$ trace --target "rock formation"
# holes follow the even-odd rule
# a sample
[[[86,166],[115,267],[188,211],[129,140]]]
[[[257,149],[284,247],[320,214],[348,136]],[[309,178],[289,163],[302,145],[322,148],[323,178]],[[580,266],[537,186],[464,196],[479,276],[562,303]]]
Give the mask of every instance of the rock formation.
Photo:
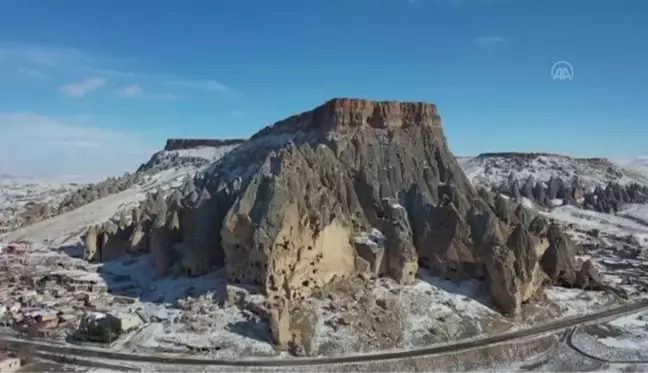
[[[84,255],[84,260],[90,262],[94,262],[99,260],[100,255],[97,251],[98,239],[97,230],[95,226],[92,226],[85,234],[84,240],[85,244]]]
[[[598,270],[590,260],[584,262],[581,267],[576,276],[576,283],[579,287],[583,289],[594,290],[601,290],[605,288],[603,284]]]
[[[546,222],[515,202],[482,190],[478,193],[470,183],[447,147],[436,106],[425,103],[379,102],[351,99],[334,99],[315,109],[289,118],[264,129],[211,165],[207,171],[182,187],[182,200],[176,195],[165,209],[156,208],[155,198],[145,202],[144,210],[156,215],[154,227],[166,233],[164,241],[148,228],[150,252],[168,251],[169,241],[180,241],[172,244],[178,259],[160,260],[160,275],[171,266],[181,266],[188,275],[200,275],[224,266],[230,281],[263,285],[268,296],[271,330],[276,341],[284,347],[291,342],[291,311],[315,290],[329,283],[354,276],[368,277],[386,275],[404,284],[412,283],[421,264],[437,275],[460,278],[484,278],[489,285],[493,300],[505,313],[518,314],[522,303],[532,298],[544,283],[557,278],[556,271],[561,262],[546,255],[553,243],[552,255],[573,260],[573,253],[555,239],[547,239]],[[171,240],[166,235],[173,230],[181,232]],[[162,217],[168,220],[166,228],[162,228]]]
[[[295,307],[316,288],[336,279],[352,276],[367,269],[367,265],[358,265],[358,257],[368,264],[373,273],[387,274],[404,283],[414,281],[419,261],[440,275],[458,277],[487,277],[495,300],[505,312],[518,313],[521,303],[528,300],[546,280],[540,262],[548,243],[546,237],[535,236],[523,225],[516,225],[516,212],[525,223],[531,224],[528,214],[511,208],[508,201],[498,198],[493,207],[483,200],[469,182],[447,147],[436,108],[431,104],[385,102],[339,99],[333,100],[314,110],[289,118],[261,131],[213,166],[204,183],[218,206],[212,226],[220,226],[226,268],[231,280],[264,284],[273,308]],[[354,247],[354,236],[380,230],[385,237],[384,253],[377,245],[362,243]],[[277,316],[272,322],[277,325],[286,321]],[[277,340],[285,340],[285,336],[274,335]]]
[[[544,270],[553,282],[557,282],[561,281],[567,284],[573,284],[575,273],[574,263],[575,249],[569,239],[556,224],[552,224],[549,228],[547,232],[549,244],[545,254],[542,259],[542,265]]]
[[[550,207],[555,205],[556,201],[565,205],[572,205],[599,212],[610,213],[615,213],[627,203],[648,203],[648,186],[634,183],[624,185],[614,182],[609,182],[604,189],[599,186],[590,190],[586,190],[578,176],[574,176],[570,179],[565,179],[552,175],[547,182],[538,181],[534,183],[531,177],[522,185],[512,177],[497,187],[497,192],[517,200],[523,196],[541,206]],[[519,159],[531,159],[537,155],[533,153],[527,155],[515,153],[509,156],[522,157]],[[602,162],[598,159],[588,159],[589,162]],[[482,157],[487,155],[479,155]]]
[[[171,233],[166,227],[164,217],[160,216],[157,216],[154,221],[149,236],[149,248],[150,246],[154,266],[157,276],[166,276],[171,265],[172,243],[169,237]]]

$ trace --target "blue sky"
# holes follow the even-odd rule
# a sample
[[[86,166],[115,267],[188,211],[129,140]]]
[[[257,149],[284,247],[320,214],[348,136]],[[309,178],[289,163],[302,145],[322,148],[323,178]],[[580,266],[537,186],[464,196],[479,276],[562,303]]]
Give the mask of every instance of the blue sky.
[[[548,151],[583,156],[633,157],[647,154],[648,124],[648,2],[644,0],[278,0],[107,1],[57,0],[41,1],[7,0],[0,2],[0,152],[2,172],[47,174],[114,173],[135,168],[170,137],[246,137],[272,122],[316,106],[335,96],[428,101],[438,105],[450,147],[456,155],[473,155],[488,151]],[[574,68],[573,81],[552,80],[551,67],[558,60],[567,60]]]

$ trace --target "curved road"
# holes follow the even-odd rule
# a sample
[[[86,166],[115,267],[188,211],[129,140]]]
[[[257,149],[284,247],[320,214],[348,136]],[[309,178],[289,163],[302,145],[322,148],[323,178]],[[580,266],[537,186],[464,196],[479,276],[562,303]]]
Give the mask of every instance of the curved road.
[[[31,346],[39,351],[70,356],[91,357],[124,361],[167,364],[198,365],[211,365],[233,367],[267,367],[300,366],[354,363],[421,357],[426,356],[457,352],[539,335],[551,332],[561,331],[568,328],[616,316],[621,316],[648,309],[648,300],[633,303],[582,316],[561,319],[526,329],[513,331],[492,336],[481,337],[455,343],[413,350],[376,353],[335,357],[315,358],[229,360],[192,357],[181,355],[177,356],[166,354],[148,355],[111,351],[106,349],[72,346],[56,345],[38,341],[32,341],[6,336],[0,336],[0,341],[7,342],[11,347]]]
[[[620,359],[616,360],[612,360],[593,355],[587,352],[583,349],[574,344],[573,338],[574,334],[579,330],[578,326],[576,326],[568,333],[566,342],[567,346],[575,351],[580,354],[590,359],[604,363],[613,364],[648,364],[648,360],[643,360],[639,359],[635,360],[624,360]]]

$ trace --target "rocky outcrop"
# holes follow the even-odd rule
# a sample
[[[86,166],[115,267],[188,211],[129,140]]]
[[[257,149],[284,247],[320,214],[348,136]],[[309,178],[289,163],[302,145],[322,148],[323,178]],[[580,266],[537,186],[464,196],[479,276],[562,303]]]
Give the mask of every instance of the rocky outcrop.
[[[623,185],[614,182],[610,182],[604,187],[599,187],[587,190],[578,177],[574,177],[570,179],[553,176],[547,182],[535,181],[534,188],[530,189],[532,182],[531,178],[522,186],[515,180],[505,182],[497,187],[498,192],[517,200],[521,197],[525,197],[541,206],[552,207],[557,204],[572,205],[599,212],[610,213],[616,213],[625,205],[631,203],[648,203],[648,186],[634,183]]]
[[[353,242],[356,252],[356,269],[361,276],[367,278],[374,278],[380,275],[385,274],[386,270],[383,265],[383,259],[385,251],[385,239],[380,231],[375,230],[372,235],[362,234],[354,237]]]
[[[54,215],[61,214],[75,209],[109,195],[118,193],[142,182],[144,177],[144,173],[127,173],[120,177],[111,177],[101,182],[85,185],[77,190],[65,196],[56,211],[56,214],[52,211]]]
[[[166,276],[172,263],[171,264],[172,254],[172,243],[169,236],[172,233],[166,228],[163,216],[158,216],[153,223],[149,236],[149,247],[150,247],[156,275],[161,277]]]
[[[209,147],[218,147],[234,145],[238,145],[244,142],[246,139],[192,139],[186,138],[184,139],[168,139],[164,148],[164,150],[169,151],[174,150],[189,149],[206,146]]]
[[[220,216],[213,223],[221,225],[221,240],[227,271],[233,281],[263,283],[276,306],[294,307],[316,287],[369,269],[370,275],[385,274],[405,283],[413,281],[419,262],[445,277],[485,277],[490,279],[492,295],[506,312],[518,312],[521,303],[527,301],[547,279],[539,263],[548,245],[546,237],[535,236],[527,227],[536,218],[502,198],[484,200],[470,184],[447,147],[435,106],[422,103],[377,102],[341,99],[331,101],[319,108],[287,119],[263,130],[222,159],[206,177],[206,187],[217,201]],[[384,251],[373,241],[354,239],[360,234],[367,235],[377,228],[385,236]]]
[[[401,284],[411,284],[415,281],[418,270],[418,258],[417,251],[413,242],[413,235],[406,209],[393,199],[385,198],[382,202],[382,208],[384,215],[382,227],[386,238],[386,247],[387,273],[398,282]]]
[[[271,328],[276,341],[285,347],[295,338],[290,329],[290,313],[299,307],[301,301],[326,284],[356,276],[368,277],[387,275],[404,284],[413,283],[420,264],[441,276],[456,278],[486,278],[493,300],[505,313],[518,314],[522,303],[532,298],[549,278],[541,261],[550,245],[541,217],[532,215],[516,202],[483,190],[478,193],[467,179],[447,146],[436,107],[426,103],[380,102],[351,99],[335,99],[313,110],[289,118],[264,129],[211,165],[204,174],[184,183],[181,196],[172,196],[173,207],[158,208],[154,197],[144,203],[143,211],[173,221],[163,229],[157,219],[155,225],[167,234],[174,230],[180,233],[172,239],[150,239],[148,248],[153,254],[172,245],[174,254],[160,268],[180,267],[187,275],[201,275],[223,266],[231,281],[263,285],[267,294]]]
[[[84,260],[91,262],[99,261],[100,257],[100,254],[97,247],[98,243],[98,237],[96,227],[92,226],[85,234],[84,239],[85,246],[84,251]]]
[[[598,270],[590,260],[584,262],[581,267],[577,274],[576,279],[576,285],[583,289],[592,290],[602,290],[605,288]]]
[[[116,224],[108,221],[101,229],[99,235],[102,244],[100,249],[102,261],[108,261],[117,259],[127,254],[128,240],[131,234],[128,229],[119,228]]]
[[[542,257],[542,266],[544,270],[553,282],[561,282],[565,284],[570,285],[574,283],[575,271],[574,259],[576,252],[575,248],[568,236],[562,231],[558,225],[552,224],[548,229],[547,233],[549,245],[546,251]]]
[[[131,236],[129,237],[128,248],[128,252],[133,254],[138,253],[143,253],[148,252],[149,245],[146,236],[146,232],[147,232],[142,223],[135,224],[133,228]]]

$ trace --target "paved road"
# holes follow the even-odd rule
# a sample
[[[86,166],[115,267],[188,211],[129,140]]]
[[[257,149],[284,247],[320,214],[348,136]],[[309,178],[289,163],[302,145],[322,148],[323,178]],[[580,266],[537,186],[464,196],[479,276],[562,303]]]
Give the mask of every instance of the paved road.
[[[628,364],[626,365],[635,364],[648,364],[648,360],[638,359],[633,360],[617,359],[613,360],[606,358],[598,356],[593,355],[587,352],[583,349],[576,345],[573,340],[574,334],[579,331],[579,326],[575,327],[568,333],[566,341],[567,346],[582,355],[590,359],[604,363],[611,364]]]
[[[628,314],[648,309],[648,300],[645,300],[582,316],[561,319],[526,329],[509,332],[493,336],[482,337],[460,342],[414,350],[377,353],[336,357],[316,358],[228,360],[193,357],[182,355],[177,356],[166,354],[146,355],[112,351],[104,349],[74,346],[56,345],[38,341],[30,341],[12,337],[0,335],[0,341],[6,342],[13,348],[29,345],[40,351],[59,354],[73,357],[77,356],[85,358],[91,357],[124,361],[166,364],[199,365],[225,366],[232,367],[267,367],[302,366],[368,362],[410,358],[458,352],[523,338],[537,336],[545,333],[562,331],[571,327],[596,322],[615,316],[619,317]]]

